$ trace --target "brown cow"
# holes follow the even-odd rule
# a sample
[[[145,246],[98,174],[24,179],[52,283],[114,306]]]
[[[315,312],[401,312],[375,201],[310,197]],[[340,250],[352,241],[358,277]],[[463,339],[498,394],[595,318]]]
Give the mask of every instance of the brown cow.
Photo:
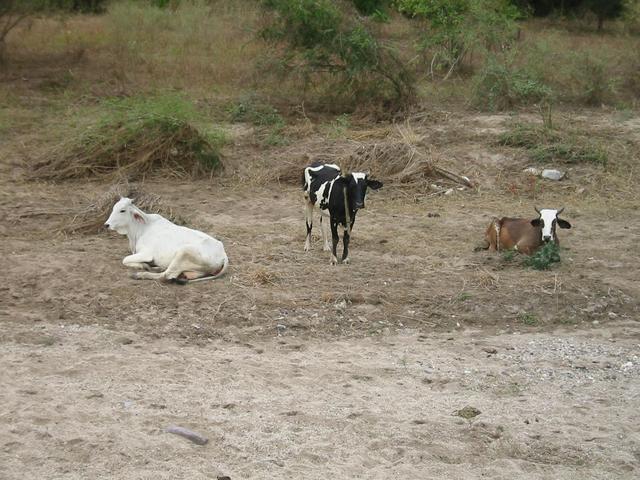
[[[567,229],[571,228],[570,223],[557,217],[564,210],[546,209],[539,210],[535,208],[540,217],[530,220],[519,218],[494,218],[486,231],[485,236],[488,250],[499,251],[505,249],[512,249],[531,256],[540,246],[551,241],[559,246],[559,240],[556,234],[556,226]]]

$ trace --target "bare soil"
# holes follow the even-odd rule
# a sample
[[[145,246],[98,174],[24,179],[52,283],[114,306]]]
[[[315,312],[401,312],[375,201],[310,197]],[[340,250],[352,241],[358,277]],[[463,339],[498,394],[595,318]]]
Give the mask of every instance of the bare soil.
[[[195,226],[223,240],[232,265],[225,279],[182,287],[130,279],[120,260],[127,254],[127,239],[114,234],[62,235],[56,229],[110,185],[89,182],[35,183],[24,178],[24,154],[33,133],[19,132],[0,145],[0,201],[3,283],[0,287],[0,383],[0,470],[2,478],[305,478],[556,478],[571,479],[638,478],[640,467],[640,326],[638,322],[640,217],[636,190],[606,192],[604,173],[595,166],[573,168],[567,181],[532,185],[521,171],[528,163],[521,152],[495,147],[491,139],[510,123],[510,116],[442,113],[414,125],[442,164],[476,180],[480,188],[435,195],[390,184],[367,197],[367,208],[359,213],[352,240],[352,266],[329,266],[329,253],[321,251],[319,224],[311,253],[303,253],[304,227],[300,187],[256,175],[287,163],[297,164],[335,147],[346,148],[370,134],[382,142],[395,128],[387,124],[381,133],[351,132],[351,140],[327,138],[316,131],[285,147],[261,148],[243,140],[252,130],[244,127],[226,154],[227,170],[214,181],[179,181],[157,177],[144,184]],[[549,271],[535,271],[486,251],[473,251],[493,215],[534,216],[533,206],[566,207],[565,216],[575,228],[560,231],[563,262]],[[164,431],[169,425],[185,426],[210,438],[202,447]],[[619,135],[637,141],[634,123],[618,124]],[[481,412],[469,420],[455,413],[470,405]],[[593,122],[613,123],[603,114]]]

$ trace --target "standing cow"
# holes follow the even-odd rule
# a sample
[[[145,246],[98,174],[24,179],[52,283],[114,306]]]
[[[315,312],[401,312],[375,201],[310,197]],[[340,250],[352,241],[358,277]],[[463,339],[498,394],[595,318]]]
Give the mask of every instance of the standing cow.
[[[145,213],[133,204],[130,198],[121,198],[114,206],[111,214],[104,226],[128,237],[131,254],[123,259],[123,264],[128,267],[148,271],[132,273],[134,279],[157,279],[181,284],[218,278],[227,271],[228,261],[222,242],[200,231],[176,225],[160,215]]]
[[[321,214],[320,220],[324,246],[324,250],[332,250],[331,265],[338,264],[337,253],[337,245],[339,241],[338,227],[343,226],[343,248],[342,263],[349,264],[349,254],[348,249],[351,231],[355,222],[357,211],[365,208],[365,199],[367,188],[377,190],[383,186],[382,182],[369,179],[367,173],[354,173],[342,174],[340,168],[336,165],[317,162],[304,169],[303,176],[303,187],[306,204],[305,216],[307,232],[304,248],[307,252],[310,247],[314,208],[318,208]],[[332,244],[329,248],[328,234],[323,223],[323,217],[330,222]]]
[[[559,245],[559,240],[556,234],[556,226],[567,230],[572,227],[568,221],[558,218],[565,208],[559,210],[551,209],[545,209],[539,210],[534,207],[539,216],[531,220],[520,218],[494,218],[487,228],[485,235],[488,249],[498,251],[505,249],[513,249],[528,255],[532,255],[542,245],[549,242]]]

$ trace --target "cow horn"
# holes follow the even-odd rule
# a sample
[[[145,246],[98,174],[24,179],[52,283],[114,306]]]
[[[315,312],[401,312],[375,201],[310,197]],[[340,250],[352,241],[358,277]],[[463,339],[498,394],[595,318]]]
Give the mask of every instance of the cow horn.
[[[560,215],[563,211],[565,207],[562,207],[562,208],[558,210],[556,216]]]
[[[540,212],[538,208],[534,206],[535,211],[539,214],[540,214]]]

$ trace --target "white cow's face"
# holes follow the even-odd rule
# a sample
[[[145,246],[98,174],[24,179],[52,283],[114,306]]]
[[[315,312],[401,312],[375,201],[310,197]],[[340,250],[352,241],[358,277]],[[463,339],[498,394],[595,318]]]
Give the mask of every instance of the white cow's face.
[[[539,218],[532,221],[532,225],[541,227],[541,240],[546,243],[547,242],[555,241],[556,229],[556,225],[560,226],[560,228],[571,228],[571,224],[564,220],[557,217],[564,209],[557,210],[553,209],[541,209],[539,212]]]
[[[112,212],[105,224],[105,227],[115,231],[120,234],[125,235],[128,233],[131,226],[134,222],[139,221],[136,216],[140,217],[138,210],[133,204],[131,199],[123,197],[114,205]]]

